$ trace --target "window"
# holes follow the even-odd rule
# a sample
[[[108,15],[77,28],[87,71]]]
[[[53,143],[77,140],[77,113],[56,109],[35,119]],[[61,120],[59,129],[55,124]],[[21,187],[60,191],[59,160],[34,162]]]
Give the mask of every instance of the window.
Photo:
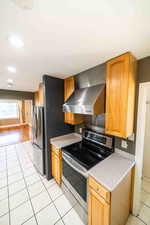
[[[19,110],[18,103],[16,102],[0,102],[0,120],[4,119],[19,118]]]

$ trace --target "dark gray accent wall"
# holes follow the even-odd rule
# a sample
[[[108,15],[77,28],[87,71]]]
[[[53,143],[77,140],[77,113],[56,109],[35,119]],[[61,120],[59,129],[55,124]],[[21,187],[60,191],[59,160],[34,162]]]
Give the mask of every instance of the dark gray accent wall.
[[[138,62],[138,83],[145,82],[149,82],[150,80],[150,56],[146,57],[142,59],[141,58]]]
[[[70,133],[74,131],[74,127],[70,125],[64,123],[64,114],[62,108],[62,106],[64,102],[64,80],[62,79],[51,77],[47,75],[43,75],[44,95],[44,110],[45,130],[45,156],[46,172],[46,176],[48,180],[52,178],[51,173],[51,163],[50,142],[50,138],[56,137]]]
[[[105,64],[101,64],[95,67],[82,72],[76,75],[76,88],[84,88],[97,85],[99,84],[106,83],[106,64],[104,63]]]
[[[23,100],[33,100],[34,98],[34,94],[35,93],[31,92],[18,91],[8,90],[0,89],[0,99],[8,99]]]

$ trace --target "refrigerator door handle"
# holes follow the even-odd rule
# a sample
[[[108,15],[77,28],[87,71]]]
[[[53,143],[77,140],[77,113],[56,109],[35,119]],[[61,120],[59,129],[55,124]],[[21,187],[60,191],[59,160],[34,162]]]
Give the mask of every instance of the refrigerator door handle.
[[[36,139],[38,135],[38,131],[37,118],[37,114],[35,114],[35,135]]]

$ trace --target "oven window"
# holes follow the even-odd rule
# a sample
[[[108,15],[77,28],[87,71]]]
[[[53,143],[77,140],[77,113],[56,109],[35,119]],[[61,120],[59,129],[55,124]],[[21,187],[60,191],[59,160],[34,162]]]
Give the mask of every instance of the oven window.
[[[72,186],[85,201],[87,201],[87,179],[82,175],[76,171],[66,163],[66,162],[63,158],[63,175]]]

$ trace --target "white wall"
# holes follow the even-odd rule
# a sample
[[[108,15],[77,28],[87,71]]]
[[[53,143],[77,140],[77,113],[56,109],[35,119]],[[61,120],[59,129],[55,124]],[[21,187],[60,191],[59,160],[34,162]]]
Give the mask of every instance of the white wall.
[[[145,132],[144,147],[144,153],[143,168],[143,176],[146,177],[150,178],[150,92],[149,90],[149,95],[147,101],[148,99],[146,107],[146,123]]]

